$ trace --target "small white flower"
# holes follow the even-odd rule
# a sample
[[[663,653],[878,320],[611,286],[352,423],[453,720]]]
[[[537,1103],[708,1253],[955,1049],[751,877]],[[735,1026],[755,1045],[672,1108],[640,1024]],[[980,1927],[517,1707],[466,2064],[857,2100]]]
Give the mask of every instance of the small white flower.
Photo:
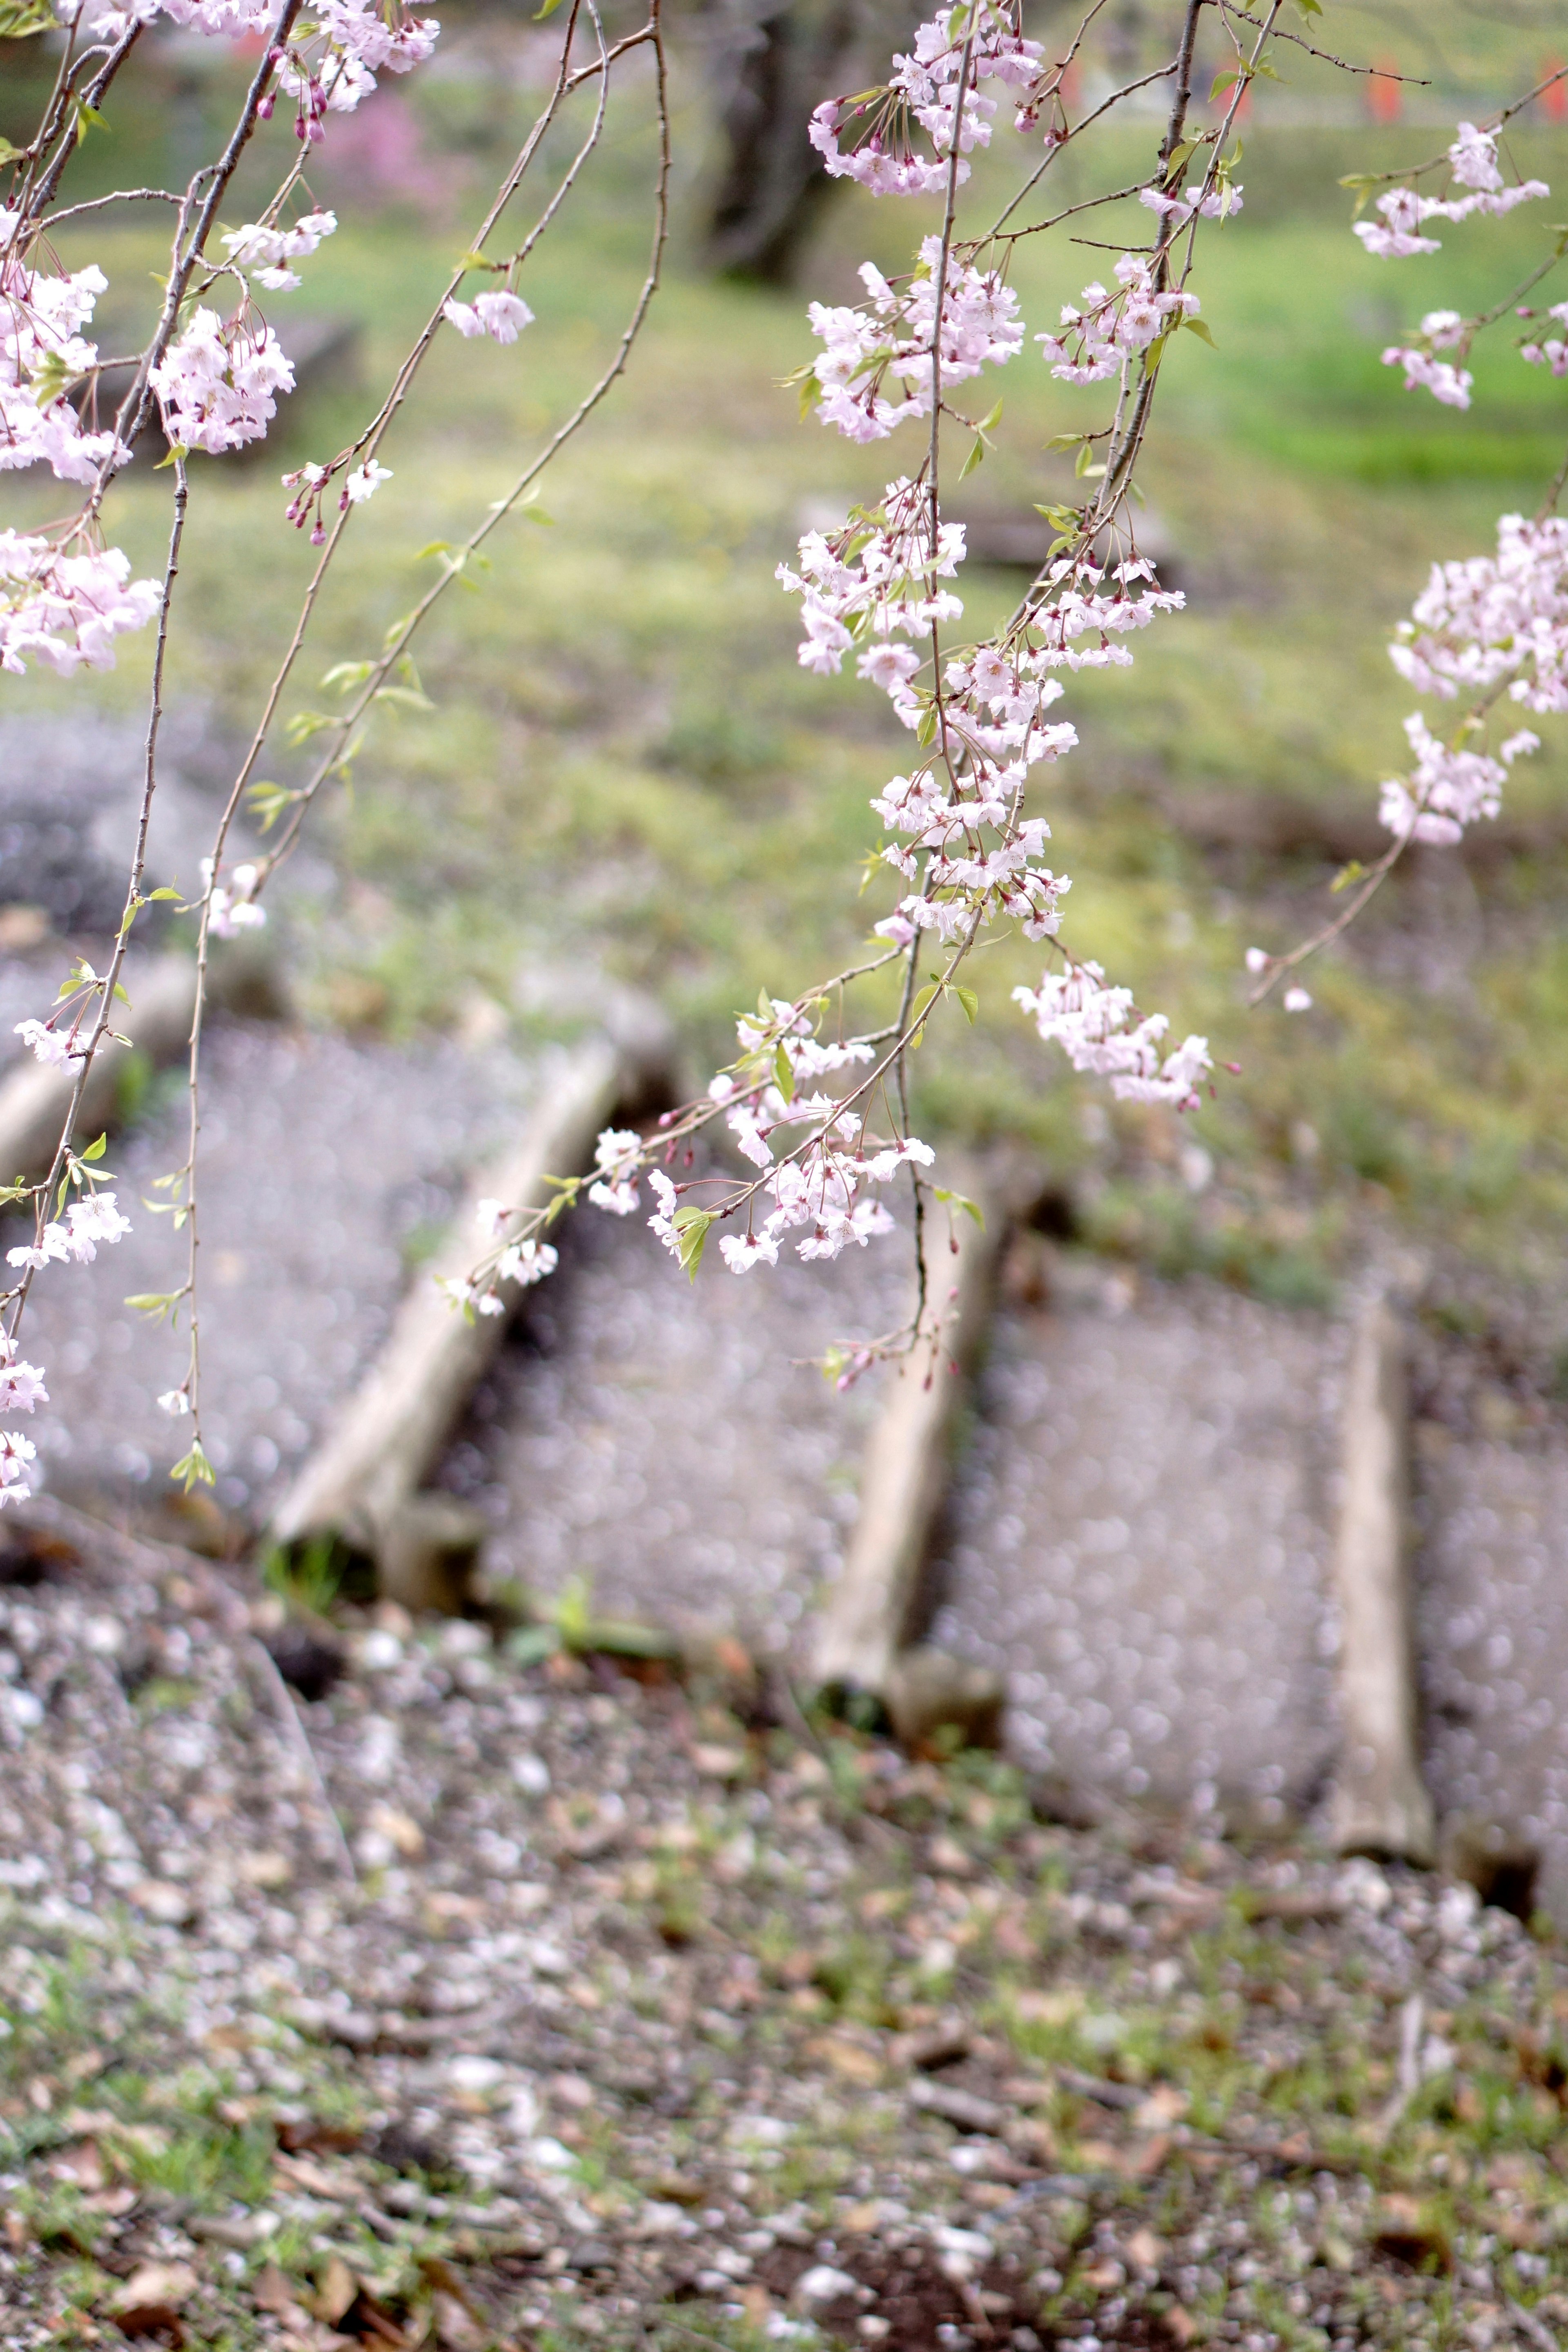
[[[375,459],[369,459],[347,477],[344,487],[347,497],[352,504],[363,503],[370,499],[380,483],[393,478],[392,470],[382,467]]]
[[[163,1411],[175,1418],[184,1417],[190,1411],[190,1404],[187,1393],[184,1388],[176,1388],[162,1393],[157,1398],[158,1404]]]
[[[1285,992],[1282,1000],[1283,1009],[1289,1013],[1300,1013],[1310,1009],[1313,1001],[1309,992],[1300,986],[1294,986]]]

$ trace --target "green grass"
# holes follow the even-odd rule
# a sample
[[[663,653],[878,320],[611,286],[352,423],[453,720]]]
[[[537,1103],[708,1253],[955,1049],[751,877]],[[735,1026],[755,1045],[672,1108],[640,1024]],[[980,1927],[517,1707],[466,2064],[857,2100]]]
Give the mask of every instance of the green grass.
[[[1085,1133],[1085,1093],[1035,1041],[1008,999],[1041,957],[1013,940],[978,956],[979,1027],[939,1028],[915,1075],[920,1119],[973,1138],[1022,1137],[1087,1183],[1089,1238],[1173,1274],[1200,1268],[1290,1305],[1321,1301],[1369,1213],[1523,1279],[1542,1261],[1568,1201],[1560,1108],[1568,1076],[1568,961],[1556,923],[1568,874],[1558,853],[1510,859],[1480,880],[1487,939],[1468,979],[1433,993],[1392,950],[1420,912],[1416,889],[1392,890],[1354,944],[1319,969],[1306,1020],[1245,1010],[1238,961],[1250,940],[1283,947],[1325,914],[1325,860],[1210,859],[1188,839],[1184,805],[1260,795],[1360,814],[1402,755],[1406,694],[1383,648],[1433,558],[1487,548],[1500,509],[1533,505],[1563,437],[1562,390],[1499,344],[1477,359],[1477,409],[1462,419],[1401,390],[1378,351],[1426,307],[1475,304],[1521,277],[1559,204],[1446,231],[1443,255],[1404,267],[1370,262],[1352,238],[1339,172],[1439,145],[1436,133],[1268,129],[1248,131],[1246,212],[1208,242],[1200,281],[1216,349],[1186,338],[1166,364],[1146,487],[1192,580],[1190,610],[1137,640],[1132,672],[1080,676],[1064,704],[1083,745],[1041,788],[1059,865],[1074,876],[1070,939],[1242,1067],[1179,1139],[1167,1118],[1114,1112],[1107,1142]],[[847,954],[891,896],[881,879],[859,898],[860,861],[879,838],[867,800],[908,750],[871,694],[797,670],[794,607],[772,580],[806,501],[859,496],[912,461],[906,446],[856,452],[806,421],[775,381],[810,352],[803,298],[707,282],[689,267],[690,216],[680,212],[668,281],[629,380],[547,483],[548,529],[519,522],[497,536],[490,567],[439,607],[418,652],[436,712],[384,724],[314,832],[344,884],[293,920],[308,1001],[321,1017],[381,1017],[395,1034],[459,1024],[478,990],[539,1030],[567,1032],[581,1016],[576,974],[599,965],[662,996],[700,1056],[725,1057],[729,1016],[762,986],[794,991]],[[395,477],[359,519],[288,707],[316,703],[330,663],[367,654],[431,573],[418,548],[463,531],[500,492],[607,357],[642,267],[648,126],[634,104],[605,163],[529,268],[537,326],[510,352],[439,341],[387,451]],[[278,472],[346,438],[364,402],[338,394],[297,406],[255,462],[197,461],[173,665],[175,698],[247,728],[303,583],[310,551],[284,526]],[[367,384],[383,380],[464,239],[472,200],[447,225],[356,216],[307,266],[302,303],[365,320]],[[1094,398],[1052,383],[1032,352],[1004,376],[1003,449],[965,488],[977,505],[1026,506],[1062,483],[1045,440],[1100,413]],[[898,265],[926,218],[853,195],[829,213],[807,274],[811,290],[843,299],[863,252]],[[5,681],[11,708],[138,708],[148,648],[133,645],[110,678]],[[1057,236],[1020,248],[1016,275],[1032,328],[1106,262]],[[166,531],[166,482],[141,468],[115,495],[115,534],[151,569]],[[1500,39],[1452,9],[1433,16],[1456,88],[1497,79]],[[157,239],[142,226],[92,236],[121,299],[158,265]],[[1510,789],[1510,809],[1531,817],[1559,806],[1568,765],[1557,739]],[[150,121],[127,101],[89,171],[156,164]],[[1153,128],[1114,136],[1068,194],[1143,163]],[[1519,140],[1520,166],[1563,180],[1568,137],[1534,129]],[[1017,582],[976,572],[964,589],[974,623],[1006,609]],[[1197,1199],[1176,1169],[1187,1134],[1215,1156],[1216,1181]],[[472,131],[477,98],[446,83],[425,103]],[[10,492],[21,522],[51,510],[51,490],[20,477]],[[1003,184],[997,154],[976,174],[974,217]],[[289,782],[298,770],[274,751],[261,772]]]

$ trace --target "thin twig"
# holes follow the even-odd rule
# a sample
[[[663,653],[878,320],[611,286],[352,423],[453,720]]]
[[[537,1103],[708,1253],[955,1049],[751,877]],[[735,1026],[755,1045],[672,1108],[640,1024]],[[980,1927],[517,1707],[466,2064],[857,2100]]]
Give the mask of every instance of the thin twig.
[[[322,1818],[329,1828],[337,1865],[349,1885],[358,1888],[357,1874],[342,1825],[332,1804],[321,1767],[308,1732],[274,1658],[258,1636],[247,1631],[245,1637],[249,1655],[272,1697],[276,1717],[297,1758],[313,1785]]]

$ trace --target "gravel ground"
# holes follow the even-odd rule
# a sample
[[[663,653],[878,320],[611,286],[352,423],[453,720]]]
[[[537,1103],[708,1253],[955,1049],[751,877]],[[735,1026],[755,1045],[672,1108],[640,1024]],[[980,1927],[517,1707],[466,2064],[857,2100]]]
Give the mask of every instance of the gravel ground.
[[[1327,1593],[1343,1332],[1321,1318],[1273,1311],[1202,1283],[1169,1287],[1079,1276],[1079,1287],[1047,1313],[999,1315],[949,1508],[944,1599],[933,1635],[943,1646],[1009,1674],[1014,1737],[1024,1759],[1132,1798],[1245,1801],[1265,1821],[1309,1808],[1323,1785],[1334,1746],[1333,1636]]]
[[[514,1134],[537,1079],[537,1069],[500,1048],[468,1055],[448,1045],[410,1050],[256,1023],[215,1020],[207,1046],[201,1169],[204,1424],[224,1510],[257,1527],[303,1454],[372,1360],[411,1270],[449,1220],[469,1169]],[[28,1303],[26,1345],[47,1369],[51,1401],[35,1433],[51,1486],[158,1495],[189,1431],[156,1409],[155,1396],[184,1377],[185,1334],[124,1307],[127,1296],[167,1292],[184,1276],[184,1238],[152,1210],[156,1177],[183,1161],[186,1141],[182,1086],[166,1090],[133,1133],[115,1140],[110,1158],[133,1232],[87,1266],[53,1266]]]
[[[189,1556],[135,1543],[47,1507],[11,1522],[0,1609],[0,2346],[21,2352],[62,2343],[429,2347],[842,2343],[930,2352],[1226,2343],[1256,2351],[1556,2343],[1567,2319],[1563,1955],[1458,1885],[1279,1845],[1241,1852],[1176,1819],[1079,1835],[1040,1817],[1024,1774],[989,1756],[926,1761],[801,1719],[728,1655],[729,1685],[627,1680],[602,1658],[524,1669],[478,1622],[412,1623],[386,1605],[336,1630],[344,1672],[313,1702],[283,1688],[256,1631],[309,1682],[312,1660],[279,1607]]]

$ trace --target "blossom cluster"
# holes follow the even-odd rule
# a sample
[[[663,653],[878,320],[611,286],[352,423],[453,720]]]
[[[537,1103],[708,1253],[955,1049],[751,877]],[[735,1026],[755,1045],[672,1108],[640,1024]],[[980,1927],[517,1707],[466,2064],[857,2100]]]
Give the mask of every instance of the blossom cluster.
[[[68,1206],[63,1220],[47,1222],[34,1244],[14,1247],[6,1254],[11,1266],[36,1270],[50,1261],[87,1263],[95,1259],[100,1245],[113,1244],[132,1225],[118,1210],[114,1192],[89,1192]],[[48,1401],[43,1368],[17,1360],[15,1336],[0,1330],[0,1414],[32,1412]],[[33,1493],[26,1467],[36,1456],[36,1446],[19,1432],[0,1430],[0,1505],[26,1502]]]
[[[1538,714],[1568,710],[1568,520],[1554,517],[1533,520],[1514,513],[1499,519],[1497,554],[1436,564],[1389,654],[1400,674],[1418,689],[1446,698],[1485,692],[1507,679],[1510,698]]]
[[[1411,184],[1386,191],[1375,203],[1380,220],[1354,223],[1353,231],[1370,255],[1384,258],[1404,258],[1439,251],[1441,242],[1420,234],[1426,223],[1436,218],[1456,223],[1478,214],[1500,216],[1523,203],[1548,196],[1549,185],[1534,178],[1506,186],[1497,157],[1497,135],[1463,121],[1447,153],[1453,182],[1466,193],[1441,198],[1425,197]]]
[[[270,326],[252,323],[243,310],[226,322],[211,309],[200,306],[153,371],[149,381],[160,402],[166,436],[171,443],[216,455],[264,436],[276,411],[275,394],[293,390],[294,372]]]
[[[1568,374],[1568,342],[1563,334],[1549,335],[1532,336],[1521,344],[1521,356],[1530,364],[1546,364],[1556,378]],[[1544,314],[1568,331],[1568,301],[1552,305]]]
[[[830,176],[852,178],[874,194],[920,195],[942,190],[954,168],[960,184],[968,179],[971,166],[961,158],[989,143],[996,100],[979,94],[978,82],[992,79],[1018,92],[1017,128],[1032,125],[1043,94],[1042,46],[1021,37],[990,0],[979,0],[975,7],[955,6],[918,27],[910,54],[896,54],[888,84],[868,96],[826,100],[814,111],[807,131]],[[853,125],[865,132],[858,145],[845,150],[840,139]],[[930,142],[931,155],[920,152],[913,135],[917,125]],[[960,161],[952,163],[955,141]]]
[[[98,296],[106,290],[107,279],[93,264],[71,274],[42,272],[26,266],[20,254],[21,221],[17,213],[0,209],[0,470],[14,470],[46,462],[58,479],[90,483],[117,448],[112,431],[83,433],[77,411],[66,395],[70,383],[89,374],[98,362],[97,348],[79,332],[91,320]]]
[[[1464,410],[1470,406],[1473,373],[1436,357],[1433,347],[1388,346],[1381,355],[1383,365],[1403,367],[1405,390],[1418,388],[1426,388],[1440,404]],[[1422,333],[1428,334],[1434,320],[1448,320],[1456,319],[1457,314],[1443,312],[1428,314],[1422,321]]]
[[[1495,818],[1500,807],[1500,790],[1514,759],[1539,748],[1539,739],[1532,731],[1521,729],[1500,744],[1497,758],[1434,738],[1419,713],[1410,715],[1404,727],[1415,760],[1410,777],[1384,781],[1381,792],[1379,821],[1397,837],[1443,845],[1458,842],[1467,825],[1479,818]]]
[[[200,869],[208,908],[208,929],[213,937],[226,939],[266,926],[267,910],[256,902],[256,893],[263,877],[261,866],[248,861],[238,864],[231,871],[227,884],[215,882],[215,862],[209,857],[202,858]]]
[[[1164,1104],[1182,1110],[1197,1108],[1203,1077],[1213,1067],[1206,1039],[1190,1034],[1178,1048],[1161,1055],[1169,1024],[1164,1014],[1138,1016],[1131,990],[1106,985],[1103,967],[1093,961],[1071,965],[1063,974],[1045,973],[1037,991],[1020,986],[1013,992],[1015,1000],[1035,1019],[1041,1038],[1061,1045],[1075,1071],[1108,1076],[1113,1094],[1120,1099]]]
[[[311,212],[287,227],[276,223],[247,223],[237,231],[225,233],[221,241],[228,249],[231,265],[237,270],[249,271],[267,290],[274,292],[298,289],[301,279],[285,264],[313,253],[324,238],[335,233],[338,225],[334,213],[325,210]]]
[[[559,1264],[556,1247],[532,1238],[507,1240],[508,1232],[519,1213],[498,1199],[487,1198],[478,1202],[476,1216],[487,1244],[502,1245],[485,1275],[478,1278],[439,1277],[438,1286],[456,1306],[472,1314],[496,1318],[508,1313],[510,1303],[501,1296],[502,1284],[526,1288],[544,1279]]]
[[[87,1263],[95,1259],[99,1244],[110,1244],[131,1229],[131,1222],[119,1212],[114,1192],[91,1192],[69,1204],[61,1222],[47,1222],[35,1244],[14,1247],[7,1252],[7,1261],[11,1265],[37,1270],[51,1261]]]
[[[75,553],[46,538],[0,530],[0,669],[22,673],[30,656],[62,676],[69,676],[80,666],[109,669],[114,666],[113,637],[143,627],[159,606],[161,590],[155,580],[131,581],[131,562],[122,551],[81,549]]]
[[[826,346],[814,364],[820,419],[858,444],[886,437],[898,424],[931,412],[934,350],[940,352],[942,391],[978,375],[984,363],[1003,364],[1021,350],[1023,336],[1016,295],[1002,283],[999,274],[951,261],[943,281],[940,340],[937,333],[936,287],[942,239],[933,235],[921,242],[918,268],[908,281],[896,289],[870,261],[858,271],[868,299],[861,307],[811,304],[808,314],[813,333]],[[895,404],[883,389],[890,378],[903,387],[903,396]]]
[[[31,1412],[48,1401],[43,1369],[17,1360],[15,1338],[0,1330],[0,1413]],[[24,1434],[15,1431],[0,1431],[0,1507],[7,1503],[22,1504],[31,1498],[32,1487],[26,1475],[26,1465],[36,1457],[36,1447]]]
[[[1129,359],[1142,352],[1182,320],[1200,314],[1200,299],[1188,289],[1163,290],[1155,287],[1153,265],[1146,256],[1127,254],[1116,265],[1117,291],[1111,292],[1096,280],[1083,289],[1082,306],[1064,305],[1060,316],[1061,332],[1046,331],[1035,337],[1056,378],[1076,384],[1088,384],[1118,376]]]
[[[479,294],[471,304],[451,298],[442,304],[442,314],[465,340],[485,335],[502,345],[515,342],[521,331],[533,322],[534,313],[521,298],[508,289]]]
[[[858,641],[866,643],[858,673],[889,695],[905,723],[917,724],[921,710],[908,683],[921,667],[919,655],[891,642],[896,635],[921,636],[934,624],[962,617],[962,602],[936,583],[953,577],[966,550],[963,523],[940,523],[932,541],[929,494],[919,485],[902,477],[888,486],[880,509],[854,509],[845,525],[835,532],[808,531],[798,541],[798,572],[781,563],[774,573],[787,592],[802,595],[804,637],[797,650],[800,665],[820,675],[835,674]]]

